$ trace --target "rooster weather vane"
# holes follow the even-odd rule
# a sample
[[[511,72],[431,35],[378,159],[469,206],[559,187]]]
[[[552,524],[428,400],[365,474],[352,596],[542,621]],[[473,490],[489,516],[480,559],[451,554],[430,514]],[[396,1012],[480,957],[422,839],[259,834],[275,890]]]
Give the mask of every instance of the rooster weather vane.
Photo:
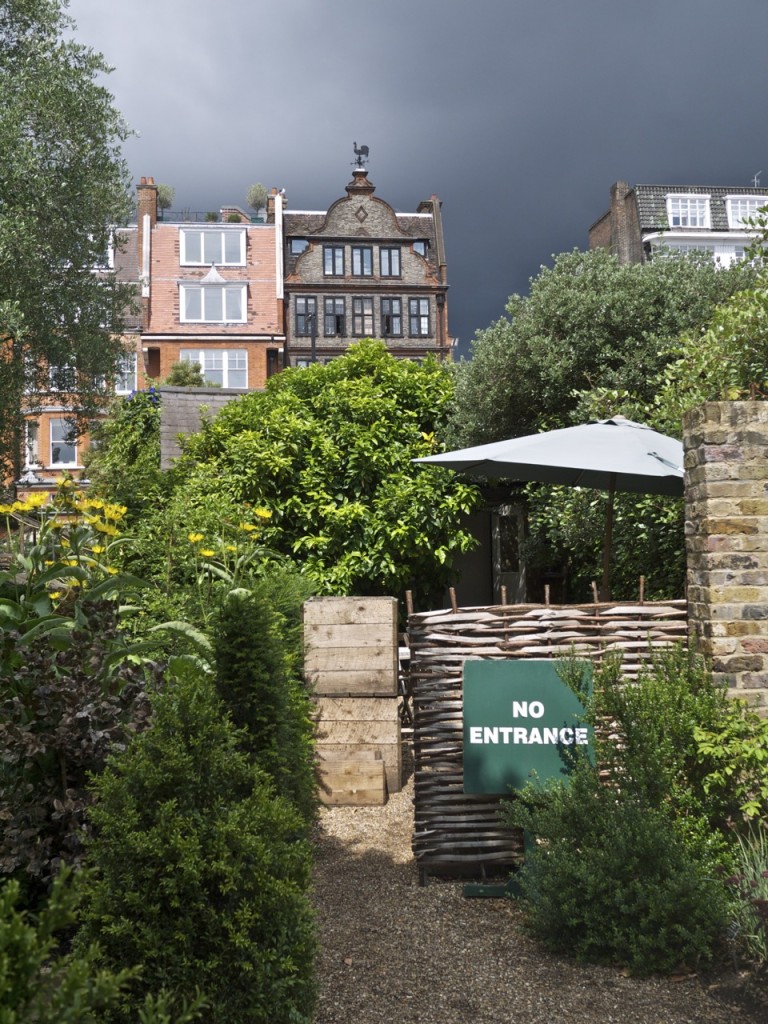
[[[358,148],[357,144],[355,141],[353,145],[356,158],[354,162],[353,166],[360,168],[364,167],[368,160],[369,152],[369,147],[366,145],[362,145]]]

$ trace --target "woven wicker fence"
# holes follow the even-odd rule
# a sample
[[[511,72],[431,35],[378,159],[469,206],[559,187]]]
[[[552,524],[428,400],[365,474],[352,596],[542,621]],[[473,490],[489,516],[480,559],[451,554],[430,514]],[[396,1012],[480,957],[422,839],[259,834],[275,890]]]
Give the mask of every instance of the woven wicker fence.
[[[589,604],[572,606],[510,605],[411,614],[407,628],[411,651],[410,681],[414,720],[415,826],[412,846],[423,884],[429,874],[459,874],[483,878],[496,875],[522,857],[522,835],[499,824],[499,799],[463,793],[463,709],[462,686],[463,664],[466,659],[563,658],[573,653],[598,662],[610,652],[621,653],[625,678],[636,678],[641,663],[649,658],[652,650],[687,642],[686,601],[673,601],[660,604]]]

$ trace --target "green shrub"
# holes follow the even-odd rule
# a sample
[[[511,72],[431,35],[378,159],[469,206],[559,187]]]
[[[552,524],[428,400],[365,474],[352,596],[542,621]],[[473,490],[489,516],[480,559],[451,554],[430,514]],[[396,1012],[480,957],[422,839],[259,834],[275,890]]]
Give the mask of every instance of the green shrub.
[[[127,972],[115,974],[96,970],[93,963],[94,949],[83,949],[79,956],[56,956],[57,933],[72,925],[75,917],[76,898],[66,871],[53,884],[49,900],[36,919],[19,909],[20,887],[16,880],[6,881],[0,889],[0,1019],[6,1024],[91,1024],[102,1019],[99,1011],[116,1002],[121,988],[129,978]]]
[[[703,785],[711,800],[720,800],[730,806],[735,820],[742,816],[762,823],[764,827],[768,827],[768,719],[760,717],[744,701],[729,699],[724,712],[716,722],[697,725],[694,731],[700,762],[708,767]]]
[[[217,689],[236,725],[244,730],[243,748],[274,781],[277,791],[291,800],[309,823],[314,811],[313,729],[309,697],[300,680],[291,671],[290,643],[282,635],[283,618],[257,583],[251,592],[240,590],[230,593],[221,607],[213,630]]]
[[[240,739],[208,680],[189,673],[155,696],[152,727],[137,737],[124,754],[113,759],[95,785],[97,803],[91,813],[98,832],[89,849],[95,875],[86,888],[79,944],[97,941],[102,949],[102,963],[112,969],[141,967],[141,977],[130,982],[128,999],[115,1020],[131,1022],[146,993],[165,988],[174,996],[201,988],[219,1024],[241,1023],[300,1024],[310,1019],[314,997],[313,960],[315,945],[313,921],[306,894],[311,865],[304,821],[289,803],[276,795],[265,776],[238,748]]]
[[[765,825],[752,825],[744,836],[737,837],[736,874],[726,880],[733,887],[738,897],[736,907],[737,944],[751,961],[763,965],[768,963],[768,833]]]
[[[721,856],[729,840],[731,823],[738,812],[738,798],[733,788],[714,789],[709,778],[718,765],[715,759],[703,756],[698,731],[716,728],[730,713],[731,703],[725,688],[715,683],[703,660],[679,646],[658,653],[641,670],[636,683],[628,684],[622,679],[620,661],[608,660],[595,674],[593,692],[586,702],[588,722],[596,728],[596,758],[613,783],[654,807],[665,807],[677,822],[683,835],[689,834],[707,843],[715,860]],[[605,722],[613,723],[608,731],[604,728]]]
[[[23,882],[30,904],[35,904],[63,863],[77,865],[83,857],[83,842],[90,828],[86,813],[91,801],[87,783],[89,774],[101,771],[110,752],[124,747],[132,734],[145,727],[150,708],[145,690],[152,666],[142,666],[125,661],[106,683],[102,673],[119,644],[116,603],[107,601],[84,603],[68,649],[60,650],[45,637],[20,649],[24,658],[8,672],[0,665],[3,694],[0,704],[0,814],[4,823],[0,843],[0,874],[15,875]]]
[[[529,786],[509,808],[509,821],[536,838],[519,877],[531,932],[550,950],[569,953],[584,961],[627,965],[634,974],[672,971],[682,963],[693,965],[710,959],[728,923],[729,905],[723,882],[708,873],[707,860],[691,841],[684,841],[669,814],[632,794],[620,793],[602,783],[597,769],[585,759],[576,766],[569,783],[557,781],[542,790]]]
[[[733,862],[733,817],[739,815],[739,788],[734,784],[712,785],[713,772],[724,767],[720,756],[704,753],[699,738],[701,730],[717,730],[732,712],[725,689],[715,685],[703,662],[679,648],[657,655],[632,684],[622,680],[619,661],[607,661],[594,674],[592,691],[585,691],[576,663],[564,666],[562,675],[585,703],[587,722],[595,728],[595,766],[577,757],[570,780],[544,788],[527,787],[506,811],[509,822],[527,830],[535,840],[520,877],[533,931],[550,949],[570,950],[582,959],[626,963],[636,974],[671,970],[683,961],[691,963],[711,958],[727,929],[734,902],[723,881],[722,870]]]

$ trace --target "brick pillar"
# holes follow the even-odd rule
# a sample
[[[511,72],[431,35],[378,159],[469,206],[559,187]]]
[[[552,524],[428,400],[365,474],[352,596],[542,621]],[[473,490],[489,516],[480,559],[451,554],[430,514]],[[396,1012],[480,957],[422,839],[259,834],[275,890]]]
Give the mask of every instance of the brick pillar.
[[[700,651],[710,657],[715,678],[727,684],[732,695],[745,699],[768,715],[768,402],[708,402],[686,414],[683,423],[686,477],[686,530],[689,618],[692,639]]]

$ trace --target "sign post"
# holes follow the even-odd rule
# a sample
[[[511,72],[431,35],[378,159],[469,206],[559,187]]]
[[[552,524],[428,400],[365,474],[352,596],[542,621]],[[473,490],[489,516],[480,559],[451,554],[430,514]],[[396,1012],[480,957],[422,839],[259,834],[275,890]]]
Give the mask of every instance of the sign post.
[[[550,779],[567,777],[570,757],[577,748],[586,749],[592,757],[593,743],[592,729],[583,722],[584,707],[572,689],[559,677],[557,663],[550,659],[503,660],[467,660],[464,665],[463,703],[464,729],[463,746],[464,792],[474,794],[504,796],[532,781],[543,783]],[[464,891],[466,896],[494,896],[516,893],[513,879],[507,886],[466,885]],[[585,671],[589,673],[592,666],[584,662]]]

